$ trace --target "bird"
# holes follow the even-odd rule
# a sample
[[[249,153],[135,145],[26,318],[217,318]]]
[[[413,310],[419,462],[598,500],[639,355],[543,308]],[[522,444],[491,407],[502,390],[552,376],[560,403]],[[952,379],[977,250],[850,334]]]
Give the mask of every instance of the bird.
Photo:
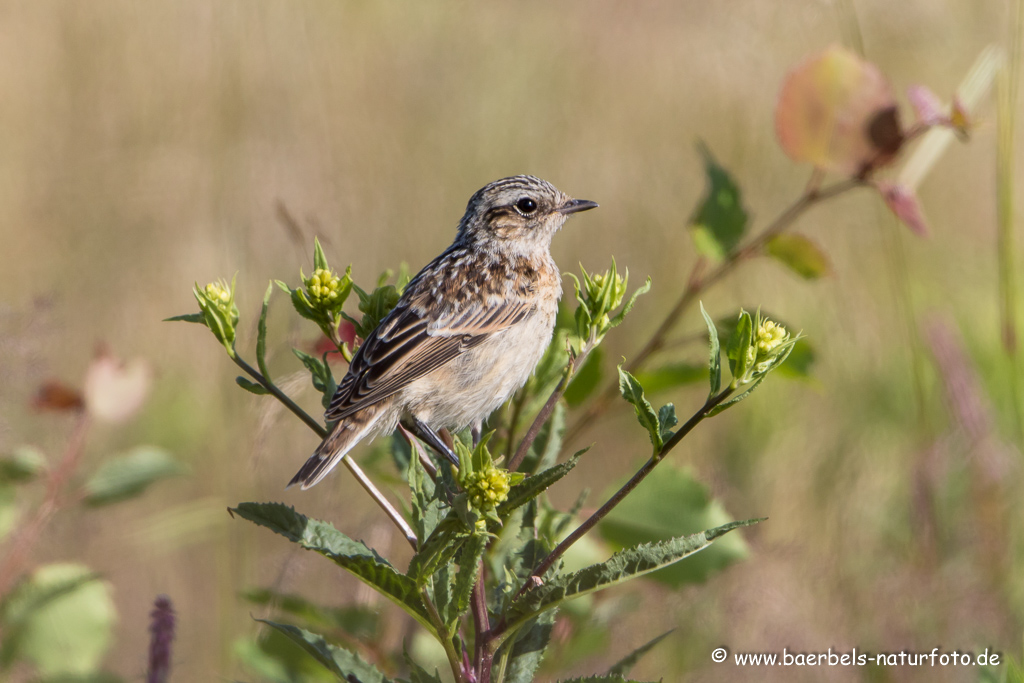
[[[526,383],[550,343],[562,292],[560,273],[549,251],[552,239],[570,215],[598,207],[594,201],[574,199],[538,177],[520,174],[491,182],[471,196],[452,244],[411,279],[395,306],[358,348],[325,413],[331,431],[288,484],[305,490],[319,483],[361,440],[394,431],[400,421],[408,420],[435,451],[458,462],[436,432],[441,429],[458,430],[473,426],[477,434],[483,421]]]

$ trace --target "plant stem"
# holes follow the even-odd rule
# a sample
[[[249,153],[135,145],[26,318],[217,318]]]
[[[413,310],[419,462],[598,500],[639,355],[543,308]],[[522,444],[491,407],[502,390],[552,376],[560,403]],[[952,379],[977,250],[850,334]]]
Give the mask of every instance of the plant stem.
[[[442,645],[455,679],[455,683],[466,683],[461,660],[448,633],[444,622],[430,598],[425,587],[420,594],[435,630],[437,638]]]
[[[481,558],[477,582],[474,586],[471,597],[471,609],[474,621],[475,637],[474,657],[476,678],[476,683],[490,683],[493,658],[493,654],[487,646],[490,626],[486,601],[485,574],[485,566]]]
[[[351,457],[346,456],[341,459],[364,489],[399,529],[415,552],[418,545],[418,540],[415,533],[397,509],[390,503]],[[328,430],[302,409],[276,386],[241,358],[236,352],[232,358],[234,362],[297,416],[322,439],[328,435]]]
[[[58,466],[49,472],[46,484],[46,491],[44,499],[31,519],[21,526],[17,536],[11,541],[10,550],[0,568],[0,597],[5,596],[11,588],[18,577],[43,529],[61,507],[61,498],[66,483],[73,473],[84,450],[85,438],[91,423],[88,414],[83,411],[79,413],[75,427],[66,447],[65,454]]]
[[[517,595],[524,593],[529,586],[537,585],[543,576],[566,551],[570,547],[597,524],[646,478],[671,450],[701,422],[713,409],[724,401],[735,391],[731,385],[720,393],[707,399],[704,404],[636,473],[633,477],[604,504],[548,554],[532,572]]]
[[[865,178],[857,177],[836,182],[824,188],[819,187],[814,174],[799,198],[785,209],[758,234],[741,247],[732,252],[715,268],[706,275],[702,273],[705,263],[703,258],[698,259],[690,273],[686,287],[675,304],[642,349],[624,368],[628,371],[634,373],[646,364],[651,357],[667,345],[669,335],[684,314],[697,300],[700,294],[729,274],[741,263],[760,254],[769,241],[789,228],[808,209],[818,203],[837,196],[866,183]],[[566,440],[574,439],[594,423],[595,418],[607,410],[618,394],[617,384],[612,383],[592,403],[567,431]]]
[[[544,424],[548,421],[557,403],[563,395],[572,377],[576,367],[581,367],[596,344],[591,340],[584,347],[578,357],[574,358],[570,356],[566,369],[560,381],[531,425],[527,433],[519,445],[513,457],[508,464],[509,471],[513,472],[517,470],[528,453],[530,447],[537,437]]]

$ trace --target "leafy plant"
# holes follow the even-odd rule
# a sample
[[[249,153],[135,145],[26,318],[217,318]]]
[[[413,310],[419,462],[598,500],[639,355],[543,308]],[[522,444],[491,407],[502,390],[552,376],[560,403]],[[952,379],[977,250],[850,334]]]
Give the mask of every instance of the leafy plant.
[[[477,442],[468,435],[451,435],[459,466],[437,458],[405,429],[389,445],[410,490],[406,514],[394,509],[350,456],[342,460],[407,540],[415,554],[404,570],[362,542],[280,503],[240,503],[232,514],[268,529],[338,565],[397,606],[442,649],[450,674],[457,682],[532,681],[551,643],[556,612],[570,610],[572,602],[645,575],[672,585],[700,580],[745,554],[741,540],[691,572],[665,572],[734,530],[763,520],[729,521],[724,511],[688,473],[674,470],[657,484],[660,501],[680,501],[660,515],[686,515],[685,532],[668,525],[629,526],[655,513],[639,486],[700,423],[742,402],[793,355],[799,361],[789,374],[806,377],[814,352],[788,327],[756,310],[716,321],[700,306],[704,329],[683,339],[709,343],[706,363],[674,361],[652,369],[650,360],[678,343],[669,336],[706,289],[752,258],[770,255],[805,280],[828,273],[828,258],[808,237],[785,232],[810,207],[859,187],[871,188],[915,233],[925,233],[924,217],[910,185],[879,177],[912,141],[934,125],[967,132],[966,114],[956,101],[947,113],[924,88],[913,90],[916,122],[904,128],[888,83],[876,67],[840,48],[831,48],[796,67],[784,83],[775,119],[780,143],[790,158],[813,167],[806,190],[787,210],[752,237],[738,182],[701,146],[708,184],[706,193],[688,225],[700,257],[680,297],[638,354],[618,367],[616,380],[600,395],[592,396],[601,383],[600,345],[608,333],[622,323],[651,281],[629,294],[628,273],[620,275],[614,259],[608,271],[573,275],[576,310],[560,314],[552,345],[527,386],[490,420],[490,432]],[[578,520],[582,500],[568,513],[552,508],[545,491],[570,476],[584,451],[566,457],[563,444],[595,423],[617,394],[629,403],[650,444],[646,461],[592,513]],[[369,291],[353,283],[351,267],[337,275],[316,241],[313,277],[301,273],[299,289],[278,281],[299,315],[316,323],[335,351],[349,361],[357,339],[369,333],[395,304],[406,279],[383,275]],[[442,680],[413,655],[373,651],[320,607],[288,595],[278,597],[285,611],[322,630],[328,625],[349,647],[338,646],[312,628],[266,620],[273,634],[296,645],[339,680],[424,682]],[[201,312],[175,318],[206,325],[246,375],[236,382],[251,393],[276,397],[322,438],[327,430],[275,385],[267,367],[267,313],[274,283],[266,291],[257,328],[255,369],[236,350],[237,309],[234,286],[221,281],[194,290]],[[702,404],[681,423],[674,403],[652,404],[652,387],[665,392],[706,376],[709,390]],[[326,406],[336,386],[326,353],[319,357],[295,350]],[[596,526],[619,548],[610,558],[570,564],[567,560]],[[635,651],[593,681],[622,681],[634,661],[656,644],[657,639]],[[271,673],[271,647],[245,650],[269,677],[288,681],[288,666]],[[357,292],[359,317],[342,310],[351,291]],[[582,406],[571,428],[567,426],[568,407]],[[339,332],[345,323],[352,327],[351,342]],[[841,178],[826,184],[827,173]]]

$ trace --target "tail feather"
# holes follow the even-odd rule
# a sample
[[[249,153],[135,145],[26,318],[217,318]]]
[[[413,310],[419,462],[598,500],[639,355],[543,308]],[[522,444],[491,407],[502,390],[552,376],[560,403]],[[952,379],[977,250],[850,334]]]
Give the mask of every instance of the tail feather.
[[[301,489],[306,490],[320,482],[345,456],[348,452],[368,434],[385,412],[379,404],[367,408],[336,423],[329,434],[286,486],[286,489],[301,483]]]

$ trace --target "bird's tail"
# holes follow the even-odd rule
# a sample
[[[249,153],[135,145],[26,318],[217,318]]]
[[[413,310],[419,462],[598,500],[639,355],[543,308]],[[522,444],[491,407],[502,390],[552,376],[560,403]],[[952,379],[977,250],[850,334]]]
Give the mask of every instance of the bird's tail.
[[[366,408],[336,423],[328,435],[288,484],[285,489],[301,483],[301,489],[306,490],[320,482],[345,456],[348,452],[370,432],[385,412],[385,404],[377,404]]]

